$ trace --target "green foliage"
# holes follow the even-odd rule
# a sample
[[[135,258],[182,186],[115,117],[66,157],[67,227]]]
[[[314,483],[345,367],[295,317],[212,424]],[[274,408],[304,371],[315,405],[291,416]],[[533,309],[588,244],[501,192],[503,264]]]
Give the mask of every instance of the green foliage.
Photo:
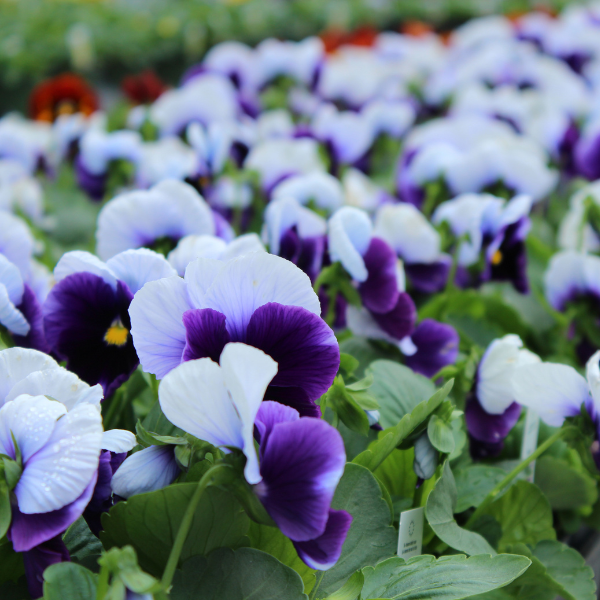
[[[437,482],[434,489],[429,495],[426,506],[426,515],[428,523],[437,536],[450,547],[470,555],[483,554],[495,555],[496,551],[480,534],[460,527],[454,517],[457,504],[457,492],[454,477],[447,460],[444,465],[442,476]]]
[[[499,550],[504,551],[509,545],[517,543],[531,544],[533,545],[542,540],[556,540],[556,533],[553,527],[553,519],[551,507],[547,499],[537,486],[526,481],[522,480],[517,482],[506,491],[503,496],[495,500],[484,512],[492,516],[500,523],[502,530],[502,536],[499,543]]]
[[[160,490],[135,496],[114,506],[102,521],[104,530],[101,534],[101,541],[106,549],[131,545],[136,550],[141,567],[151,575],[161,576],[186,508],[197,486],[194,482],[173,485]],[[208,487],[200,499],[181,557],[182,562],[193,556],[205,555],[222,546],[236,548],[247,544],[248,518],[233,495],[214,487]]]
[[[235,551],[228,548],[217,549],[207,557],[195,556],[183,564],[182,570],[176,573],[170,597],[173,600],[250,600],[307,600],[307,596],[303,593],[303,583],[298,573],[281,563],[271,555],[252,548],[241,548]]]
[[[461,513],[471,507],[475,508],[479,506],[489,492],[505,477],[506,473],[504,470],[497,467],[479,464],[473,464],[458,470],[454,473],[457,496],[457,501],[455,509],[455,513]]]
[[[83,517],[81,517],[70,526],[63,536],[63,540],[70,554],[71,560],[93,571],[98,569],[97,561],[102,552],[102,545],[98,538],[92,533]]]
[[[96,597],[97,583],[97,576],[80,565],[73,563],[66,562],[52,565],[44,571],[44,600],[89,600]]]
[[[363,600],[376,599],[420,600],[426,598],[436,598],[436,600],[456,600],[476,595],[507,585],[526,571],[531,562],[526,557],[506,554],[496,556],[482,555],[467,557],[463,555],[445,556],[436,559],[432,556],[425,555],[412,558],[406,561],[398,557],[394,557],[380,563],[375,568],[367,567],[362,570],[365,577],[365,582],[361,597]]]
[[[391,525],[391,516],[389,508],[382,495],[378,482],[370,471],[356,464],[347,463],[344,474],[337,487],[331,507],[337,510],[345,510],[352,515],[353,520],[342,550],[341,556],[335,566],[326,571],[319,587],[319,596],[332,593],[339,589],[355,571],[367,565],[374,565],[379,561],[395,554],[397,543],[397,532]]]

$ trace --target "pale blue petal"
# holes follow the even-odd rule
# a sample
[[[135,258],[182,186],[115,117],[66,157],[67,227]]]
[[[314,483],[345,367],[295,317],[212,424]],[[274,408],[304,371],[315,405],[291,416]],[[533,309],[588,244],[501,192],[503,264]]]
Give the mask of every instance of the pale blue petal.
[[[173,276],[178,274],[167,261],[163,255],[145,248],[139,248],[125,251],[109,259],[106,264],[115,274],[117,278],[127,284],[133,295],[142,288],[145,283],[159,279]]]

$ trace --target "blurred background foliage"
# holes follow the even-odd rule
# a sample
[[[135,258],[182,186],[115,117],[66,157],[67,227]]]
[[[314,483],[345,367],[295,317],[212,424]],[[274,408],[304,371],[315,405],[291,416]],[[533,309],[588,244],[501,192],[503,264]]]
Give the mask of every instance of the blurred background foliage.
[[[208,48],[221,41],[234,39],[254,45],[266,37],[297,39],[327,31],[346,31],[361,27],[399,30],[407,21],[424,20],[442,31],[449,30],[471,17],[495,13],[514,14],[537,8],[558,12],[569,0],[528,1],[524,0],[0,0],[0,114],[17,106],[23,106],[31,87],[44,78],[67,70],[81,73],[94,83],[118,84],[125,75],[152,67],[167,83],[176,83],[185,69],[199,60]]]

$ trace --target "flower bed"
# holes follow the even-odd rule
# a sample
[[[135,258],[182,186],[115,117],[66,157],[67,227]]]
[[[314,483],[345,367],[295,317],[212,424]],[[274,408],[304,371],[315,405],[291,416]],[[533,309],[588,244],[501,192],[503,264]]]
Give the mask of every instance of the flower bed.
[[[597,593],[592,570],[578,551],[600,525],[598,495],[600,387],[600,133],[597,116],[600,9],[576,7],[554,17],[542,12],[472,20],[445,36],[416,23],[402,33],[369,30],[286,41],[269,38],[252,47],[234,41],[216,45],[171,88],[150,71],[127,77],[121,100],[105,113],[94,86],[69,73],[44,81],[31,92],[27,118],[11,112],[0,121],[0,598],[307,599],[478,598],[593,599]]]

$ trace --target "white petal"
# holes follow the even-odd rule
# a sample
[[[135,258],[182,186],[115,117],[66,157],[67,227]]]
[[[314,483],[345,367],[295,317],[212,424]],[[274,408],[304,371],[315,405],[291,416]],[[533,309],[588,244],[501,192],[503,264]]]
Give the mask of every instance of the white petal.
[[[186,341],[186,332],[182,320],[183,312],[194,308],[188,297],[186,282],[178,276],[148,282],[135,296],[128,309],[131,320],[131,333],[136,350],[145,371],[154,374],[160,379],[181,362],[182,356]]]
[[[16,265],[10,261],[0,253],[0,284],[4,285],[10,302],[15,305],[20,305],[24,291],[24,282],[21,273]]]
[[[374,235],[380,237],[390,244],[404,261],[408,263],[430,263],[436,261],[440,254],[440,235],[420,211],[410,204],[404,203],[395,205],[384,205],[378,210],[375,222]]]
[[[179,469],[173,455],[173,447],[163,446],[151,446],[133,454],[126,459],[116,471],[111,481],[111,488],[114,493],[126,499],[138,494],[159,490],[171,484],[178,474]]]
[[[105,431],[102,436],[101,449],[116,453],[123,453],[128,452],[134,448],[137,443],[135,435],[130,431],[118,429],[112,429],[114,430]]]
[[[35,396],[42,395],[49,397],[61,403],[69,410],[81,403],[90,404],[100,410],[100,403],[103,397],[102,387],[98,384],[92,387],[78,378],[75,374],[57,365],[56,368],[51,368],[31,373],[16,383],[5,397],[7,402],[22,394],[27,394]]]
[[[339,180],[328,173],[314,172],[303,175],[298,175],[286,179],[275,187],[272,192],[272,200],[282,197],[292,197],[302,204],[307,204],[310,200],[314,201],[317,207],[332,211],[340,207],[343,203],[343,191]]]
[[[231,241],[221,256],[221,260],[228,260],[253,252],[266,252],[266,251],[259,237],[256,233],[247,233]]]
[[[142,288],[145,283],[159,279],[169,277],[177,274],[175,270],[167,261],[163,255],[145,248],[139,248],[125,251],[113,257],[107,261],[107,265],[115,274],[118,279],[126,283],[133,295]]]
[[[171,266],[176,270],[179,275],[183,276],[189,263],[198,258],[206,258],[218,260],[221,256],[227,247],[227,243],[219,237],[207,235],[190,235],[181,239],[174,250],[169,253],[168,260]]]
[[[4,402],[12,388],[20,381],[32,373],[49,369],[56,369],[60,368],[57,362],[48,355],[40,351],[18,347],[14,347],[0,352],[0,406]]]
[[[266,303],[275,302],[280,304],[303,307],[316,315],[320,315],[320,303],[307,275],[292,263],[282,258],[266,253],[258,252],[245,255],[227,262],[207,290],[204,299],[204,306],[222,312],[227,317],[227,328],[234,341],[243,341],[248,323],[255,310]],[[192,263],[186,273],[186,281],[190,281],[189,272],[195,263]]]
[[[207,291],[217,278],[226,265],[222,260],[201,257],[194,260],[186,266],[184,279],[188,286],[188,293],[191,301],[196,307],[205,308],[205,296]]]
[[[82,272],[88,272],[96,275],[101,278],[115,289],[117,284],[115,274],[108,265],[89,252],[76,250],[64,254],[59,261],[54,270],[54,277],[57,282],[72,274]]]
[[[351,207],[343,207],[334,214],[329,221],[329,231],[328,235],[329,249],[332,261],[340,261],[352,278],[361,282],[366,281],[368,274],[363,258],[367,250],[371,239],[372,225],[368,216],[364,211]]]
[[[583,292],[586,287],[585,264],[586,260],[585,255],[572,251],[564,251],[556,254],[551,258],[545,274],[544,279],[546,297],[551,306],[557,310],[563,310],[566,299],[567,300],[575,294]]]
[[[220,357],[221,368],[228,388],[242,423],[243,451],[247,458],[245,470],[245,477],[250,484],[258,483],[261,479],[254,443],[254,422],[268,385],[276,374],[278,369],[277,363],[269,356],[260,350],[253,347],[238,343],[229,343],[225,347]]]
[[[356,336],[360,336],[372,339],[378,339],[386,341],[396,345],[399,342],[386,333],[373,318],[371,314],[368,310],[348,305],[346,312],[346,317],[347,325],[350,330]]]
[[[518,335],[507,335],[500,339],[494,340],[487,349],[479,365],[477,387],[477,397],[484,410],[490,414],[502,414],[514,400],[511,382],[511,373],[518,364],[522,342]]]
[[[97,469],[103,431],[101,416],[96,408],[88,404],[80,404],[59,419],[50,437],[42,449],[37,452],[27,463],[15,491],[21,512],[28,514],[48,512],[59,509],[76,500],[90,483]]]
[[[7,453],[8,448],[12,447],[12,435],[16,439],[24,462],[26,462],[45,445],[54,430],[57,419],[66,413],[65,407],[60,403],[51,401],[43,396],[37,396],[21,395],[13,401],[5,404],[0,410],[0,448],[4,446],[0,453]]]
[[[159,386],[159,398],[162,411],[171,422],[185,431],[216,446],[231,446],[243,449],[244,441],[242,434],[242,422],[228,391],[221,367],[208,358],[183,362],[164,377]]]
[[[21,312],[15,306],[11,301],[7,290],[4,284],[0,283],[0,324],[2,325],[12,333],[23,336],[29,334],[30,326],[27,320]]]
[[[515,401],[536,411],[547,424],[558,427],[562,424],[565,417],[578,415],[582,403],[589,401],[589,394],[587,382],[574,368],[565,365],[550,363],[541,363],[519,367],[513,371],[512,378],[513,393]]]

